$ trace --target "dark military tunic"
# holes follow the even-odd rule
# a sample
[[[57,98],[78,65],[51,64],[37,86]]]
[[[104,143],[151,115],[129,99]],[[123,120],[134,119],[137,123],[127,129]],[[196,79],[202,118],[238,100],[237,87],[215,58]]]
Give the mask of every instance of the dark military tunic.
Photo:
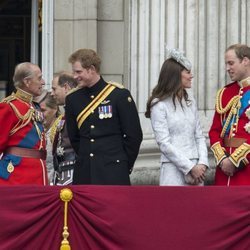
[[[76,155],[72,147],[69,139],[65,121],[65,116],[60,116],[55,122],[56,129],[56,133],[53,142],[53,164],[54,162],[55,173],[54,184],[63,186],[72,184],[73,180],[73,173],[75,162]]]
[[[72,145],[78,156],[76,165],[74,171],[73,184],[130,185],[129,175],[132,170],[135,161],[137,157],[142,139],[142,132],[136,106],[129,91],[124,88],[115,88],[104,101],[102,101],[99,105],[88,117],[78,130],[77,117],[84,109],[105,87],[108,84],[102,78],[92,87],[79,89],[66,97],[66,121],[68,130],[68,134]]]

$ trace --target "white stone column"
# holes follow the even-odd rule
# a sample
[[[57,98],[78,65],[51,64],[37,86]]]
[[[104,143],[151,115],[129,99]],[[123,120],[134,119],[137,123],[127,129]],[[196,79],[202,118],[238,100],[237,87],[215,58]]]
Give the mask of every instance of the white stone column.
[[[132,182],[148,181],[152,184],[158,182],[159,164],[159,151],[153,136],[151,127],[150,120],[145,118],[144,114],[146,106],[146,102],[153,88],[157,82],[159,70],[164,59],[165,22],[165,0],[138,0],[131,0],[130,11],[131,15],[130,38],[130,70],[130,89],[137,105],[144,135],[144,139],[141,147],[140,154],[136,162],[135,168],[132,177]],[[138,170],[140,174],[136,174]],[[142,168],[145,171],[141,171]]]
[[[36,0],[32,0],[31,20],[31,50],[30,54],[31,56],[30,61],[35,64],[38,64],[38,50],[39,46],[38,31],[38,1]]]
[[[53,48],[53,30],[54,24],[53,20],[54,14],[53,16],[54,4],[53,6],[54,1],[48,0],[43,0],[42,13],[42,67],[43,77],[45,81],[45,88],[50,89],[51,87],[51,81],[53,77],[53,62],[54,56],[53,58],[54,53]]]

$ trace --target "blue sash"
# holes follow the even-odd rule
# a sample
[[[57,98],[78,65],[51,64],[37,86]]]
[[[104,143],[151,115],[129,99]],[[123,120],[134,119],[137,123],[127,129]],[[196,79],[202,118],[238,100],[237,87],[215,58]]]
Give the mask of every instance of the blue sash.
[[[250,104],[249,105],[250,97],[250,90],[249,90],[247,91],[246,91],[240,100],[241,104],[241,107],[239,111],[239,117],[241,117],[244,112]],[[232,116],[231,121],[230,119],[229,125],[226,130],[225,134],[228,135],[231,127],[234,122],[235,124],[236,120],[236,116],[234,116],[236,115]],[[224,126],[226,119],[223,122],[223,126]]]

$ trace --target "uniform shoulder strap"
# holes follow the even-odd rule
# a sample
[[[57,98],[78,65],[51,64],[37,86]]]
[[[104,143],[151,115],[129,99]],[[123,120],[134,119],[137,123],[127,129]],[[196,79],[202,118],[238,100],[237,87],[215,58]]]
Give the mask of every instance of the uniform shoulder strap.
[[[80,89],[82,88],[76,87],[74,88],[72,88],[67,94],[67,96],[79,90]]]
[[[122,89],[126,88],[120,83],[109,81],[108,83],[118,88]]]
[[[4,103],[8,103],[12,102],[12,101],[17,99],[15,95],[12,94],[8,96],[1,100],[3,101],[0,102]]]

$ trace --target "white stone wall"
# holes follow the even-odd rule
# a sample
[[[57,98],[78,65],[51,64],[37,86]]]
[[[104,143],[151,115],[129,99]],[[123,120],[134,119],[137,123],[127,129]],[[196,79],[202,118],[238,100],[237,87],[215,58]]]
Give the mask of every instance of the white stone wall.
[[[250,2],[246,0],[180,0],[130,0],[130,31],[131,39],[129,51],[130,62],[132,71],[129,71],[131,88],[133,94],[136,98],[144,133],[144,141],[141,150],[141,156],[145,154],[145,156],[138,159],[137,164],[137,168],[145,168],[145,160],[149,152],[154,152],[154,139],[149,121],[144,116],[146,101],[157,81],[158,75],[161,65],[164,60],[164,44],[171,48],[178,48],[184,51],[193,64],[193,71],[194,77],[192,90],[197,102],[201,120],[206,136],[211,124],[214,110],[215,97],[217,90],[227,82],[226,74],[224,64],[224,51],[230,45],[236,43],[249,43],[250,39],[249,26],[246,15],[250,10]],[[155,163],[154,167],[159,166],[155,158],[160,156],[155,153],[151,157],[151,163]],[[214,161],[210,151],[209,151],[211,166],[214,166]],[[149,170],[156,180],[158,172]],[[211,182],[213,170],[208,177],[208,181]],[[140,182],[135,175],[135,183]]]
[[[65,69],[71,70],[68,60],[69,55],[79,48],[89,48],[97,50],[97,0],[55,0],[54,3],[54,71],[67,70]]]

